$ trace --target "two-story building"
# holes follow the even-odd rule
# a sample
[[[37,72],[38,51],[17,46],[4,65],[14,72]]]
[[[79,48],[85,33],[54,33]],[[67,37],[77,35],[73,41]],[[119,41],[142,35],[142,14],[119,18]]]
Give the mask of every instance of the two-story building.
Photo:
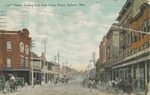
[[[9,74],[13,74],[16,77],[23,77],[25,82],[29,83],[30,67],[30,47],[31,37],[29,37],[29,31],[27,29],[23,29],[19,31],[12,31],[0,30],[0,76],[5,76]]]
[[[39,85],[42,81],[45,85],[45,83],[53,82],[58,76],[58,64],[56,62],[52,61],[47,61],[43,52],[41,56],[36,55],[38,54],[32,53],[31,56],[32,54],[31,59],[31,64],[33,61],[33,72],[34,84],[38,84],[39,82]]]

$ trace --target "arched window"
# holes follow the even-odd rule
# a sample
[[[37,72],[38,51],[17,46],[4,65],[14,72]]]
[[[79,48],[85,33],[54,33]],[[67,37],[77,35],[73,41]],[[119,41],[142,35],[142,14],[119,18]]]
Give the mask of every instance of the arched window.
[[[20,42],[20,52],[22,52],[23,54],[24,50],[24,46],[23,42]]]

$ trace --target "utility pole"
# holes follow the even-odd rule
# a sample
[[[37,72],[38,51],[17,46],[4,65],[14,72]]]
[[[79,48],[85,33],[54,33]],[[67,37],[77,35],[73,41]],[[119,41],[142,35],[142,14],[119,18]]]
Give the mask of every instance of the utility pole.
[[[64,75],[64,62],[63,64],[63,77]]]
[[[92,56],[93,63],[95,63],[95,51],[94,53],[93,51]]]
[[[32,78],[31,78],[31,85],[32,85],[32,87],[34,87],[34,73],[33,73],[33,47],[34,47],[35,43],[34,43],[34,40],[31,41],[31,43],[30,43],[30,48],[32,49],[30,50],[31,56],[30,58],[31,59],[31,76]],[[31,58],[32,57],[32,58]]]
[[[71,76],[71,71],[72,73],[71,64],[70,66],[70,78]]]
[[[43,52],[44,50],[44,56],[46,60],[46,48],[47,38],[46,38],[42,40],[43,45],[44,43],[43,50],[44,48]],[[44,61],[44,83],[46,82],[45,79],[46,81],[45,73],[46,61],[45,59]]]
[[[67,73],[68,75],[68,71],[67,64],[68,64],[66,60],[66,76],[68,76]]]
[[[58,56],[58,79],[59,77],[60,70],[59,69],[60,69],[59,58],[59,51],[57,55]]]
[[[43,46],[44,48],[43,47],[44,51],[43,49],[45,58],[46,58],[46,48],[47,38],[43,39],[42,43],[45,45]]]
[[[57,58],[55,55],[54,58],[55,63]]]

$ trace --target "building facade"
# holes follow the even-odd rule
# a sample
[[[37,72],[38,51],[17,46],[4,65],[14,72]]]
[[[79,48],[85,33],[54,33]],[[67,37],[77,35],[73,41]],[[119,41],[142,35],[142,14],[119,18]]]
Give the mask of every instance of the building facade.
[[[115,74],[113,72],[112,68],[111,68],[115,61],[118,60],[119,46],[119,32],[117,26],[118,28],[118,24],[117,23],[113,23],[115,24],[112,24],[111,28],[109,30],[106,35],[107,40],[106,45],[106,56],[105,71],[107,80],[110,79],[114,79],[115,78]]]
[[[58,64],[56,62],[52,61],[47,61],[45,57],[44,58],[44,54],[43,52],[41,56],[36,55],[38,54],[33,53],[31,57],[31,64],[33,61],[33,72],[34,84],[41,84],[43,81],[44,85],[46,83],[54,82],[54,81],[58,76]]]
[[[100,75],[99,74],[100,78],[98,79],[103,80],[105,80],[105,67],[104,69],[106,62],[106,44],[107,40],[105,36],[104,36],[101,42],[100,41],[99,50],[99,65],[96,66],[99,66],[99,72],[98,72]]]
[[[0,74],[1,76],[5,76],[9,74],[13,74],[16,77],[23,77],[25,82],[29,83],[30,67],[30,47],[31,37],[29,37],[29,31],[27,29],[23,29],[20,31],[5,31],[1,30],[0,33]]]
[[[150,57],[149,54],[149,50],[150,35],[145,32],[148,32],[150,14],[149,16],[149,9],[150,11],[149,5],[146,0],[127,0],[126,4],[125,4],[120,13],[117,19],[119,22],[119,27],[123,27],[124,28],[120,29],[120,37],[119,41],[120,41],[119,61],[115,63],[115,64],[112,68],[116,70],[117,70],[117,72],[118,76],[115,76],[124,79],[128,78],[130,76],[134,79],[133,88],[139,91],[140,90],[145,89],[145,84],[147,84],[148,80],[149,80],[148,65]]]
[[[133,80],[133,84],[132,85],[133,89],[138,91],[143,90],[144,90],[147,84],[150,80],[150,34],[149,35],[150,31],[150,6],[148,2],[148,0],[127,0],[126,2],[119,13],[119,15],[116,20],[118,21],[119,36],[118,43],[119,46],[118,51],[119,49],[118,53],[116,52],[112,53],[114,50],[111,49],[112,47],[111,37],[109,37],[109,30],[108,33],[106,35],[107,40],[106,45],[107,46],[106,51],[109,54],[106,54],[106,58],[107,58],[105,67],[106,66],[111,68],[109,69],[111,73],[110,75],[109,73],[109,79],[114,79],[119,78],[124,80],[131,76]],[[108,76],[107,70],[106,72],[105,70],[105,75]],[[100,59],[100,64],[102,60],[103,59]],[[117,57],[112,57],[112,56],[116,56]],[[102,54],[100,51],[100,55]]]

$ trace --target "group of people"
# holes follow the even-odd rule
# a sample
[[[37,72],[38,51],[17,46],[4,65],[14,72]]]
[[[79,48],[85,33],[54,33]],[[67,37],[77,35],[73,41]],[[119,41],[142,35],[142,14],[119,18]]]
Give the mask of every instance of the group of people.
[[[54,82],[54,84],[57,84],[59,82],[64,83],[68,83],[69,79],[70,78],[64,77],[60,78],[56,78]]]
[[[109,80],[107,84],[107,88],[105,88],[109,91],[112,91],[112,89],[116,92],[118,93],[121,89],[123,93],[125,92],[129,94],[131,93],[132,89],[132,84],[133,80],[129,75],[129,77],[123,80],[121,79],[116,78],[115,80]]]
[[[99,84],[99,80],[94,78],[90,78],[88,79],[84,79],[83,82],[83,86],[90,88],[97,88],[97,84]]]

